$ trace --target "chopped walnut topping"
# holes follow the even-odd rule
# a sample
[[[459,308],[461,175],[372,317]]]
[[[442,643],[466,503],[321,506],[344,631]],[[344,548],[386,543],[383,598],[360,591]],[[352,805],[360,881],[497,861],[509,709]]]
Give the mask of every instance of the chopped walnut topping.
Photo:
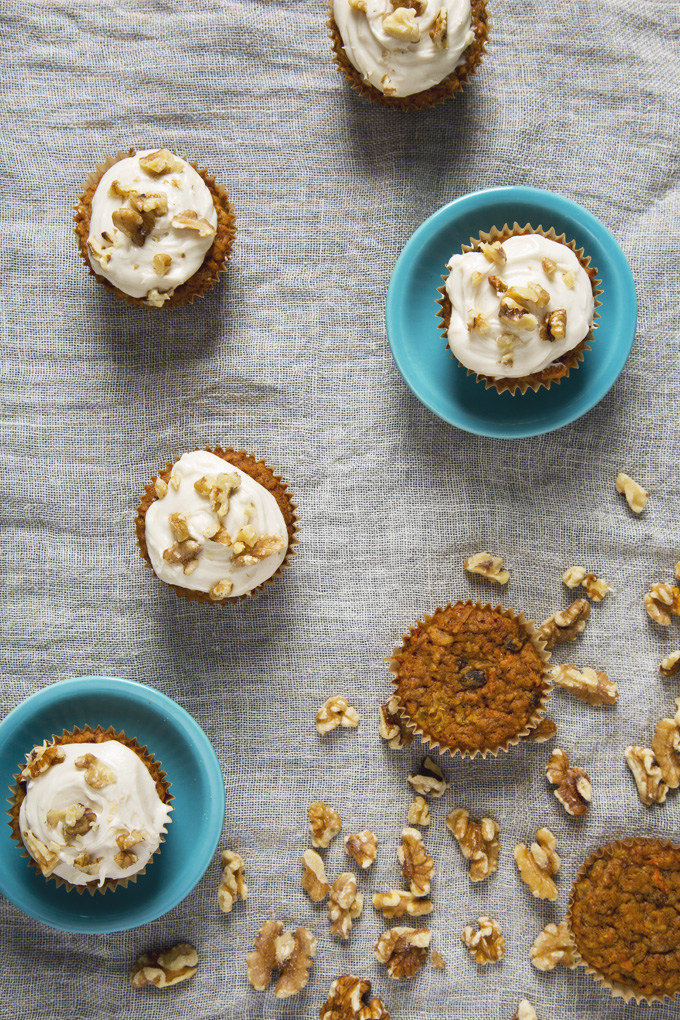
[[[217,895],[220,909],[226,913],[231,911],[236,901],[248,899],[248,889],[244,876],[244,863],[240,855],[234,851],[224,850],[221,859],[223,871]]]
[[[382,27],[386,35],[404,42],[418,42],[421,37],[420,27],[416,19],[415,11],[405,7],[399,7],[383,17]]]
[[[428,756],[424,760],[418,773],[412,773],[408,775],[408,781],[415,791],[422,796],[441,797],[449,785],[445,780],[442,772],[438,765]],[[434,628],[430,628],[430,637]]]
[[[514,286],[508,287],[506,291],[507,297],[530,310],[543,308],[550,300],[550,294],[536,282],[529,282],[528,286]]]
[[[27,756],[27,763],[20,774],[26,779],[32,779],[44,772],[54,765],[63,762],[65,758],[65,753],[63,749],[60,745],[46,745],[34,747]]]
[[[254,941],[255,948],[246,957],[248,981],[257,990],[264,990],[270,984],[272,973],[275,969],[282,971],[275,988],[276,998],[285,998],[298,993],[306,986],[309,978],[309,972],[316,954],[316,939],[310,931],[303,927],[298,927],[294,935],[288,932],[284,933],[282,922],[269,921],[264,923]]]
[[[436,49],[444,49],[448,48],[447,12],[445,8],[441,8],[434,22],[429,34],[433,42]]]
[[[550,669],[548,674],[554,685],[568,691],[584,702],[594,705],[614,705],[618,699],[618,690],[616,684],[608,678],[606,673],[587,667],[580,671],[573,663],[565,663],[554,666]]]
[[[121,184],[118,180],[113,180],[109,188],[108,193],[109,197],[119,197],[125,200],[130,196],[136,194],[136,190],[133,188],[127,188]]]
[[[163,559],[173,565],[182,565],[184,574],[189,574],[196,568],[191,566],[192,562],[197,562],[201,549],[201,543],[193,539],[188,539],[182,542],[178,542],[163,551]]]
[[[575,276],[573,270],[569,270],[562,273],[562,278],[565,285],[568,289],[573,289],[575,282]]]
[[[154,482],[154,488],[156,495],[159,500],[164,498],[167,494],[168,490],[168,485],[164,480],[160,478],[156,478]]]
[[[187,519],[184,513],[176,512],[170,514],[168,518],[169,526],[179,543],[185,542],[190,536]]]
[[[580,585],[583,581],[588,573],[584,567],[579,566],[575,566],[567,569],[563,574],[562,578],[563,582],[568,588],[572,589]]]
[[[313,802],[310,806],[308,812],[313,846],[325,848],[338,833],[341,828],[341,817],[328,805],[323,802]]]
[[[171,255],[165,254],[157,254],[153,256],[152,262],[157,274],[161,276],[166,275],[170,268],[172,261]]]
[[[379,961],[387,966],[389,976],[396,979],[402,979],[411,977],[420,970],[426,961],[432,932],[427,928],[417,929],[406,927],[395,927],[387,931],[380,936],[375,944],[375,956]]]
[[[136,247],[142,247],[152,228],[152,224],[143,215],[132,208],[122,207],[113,211],[112,216],[112,221],[113,225],[124,233]]]
[[[367,9],[367,0],[349,0],[349,6],[361,12],[366,13]]]
[[[139,157],[139,164],[141,169],[149,175],[154,177],[176,172],[182,172],[184,165],[183,161],[179,159],[167,149],[163,148]]]
[[[465,560],[463,565],[465,570],[469,572],[479,574],[486,577],[493,582],[503,585],[507,583],[510,576],[508,571],[503,569],[503,561],[501,557],[497,557],[484,552],[480,552]]]
[[[652,744],[652,749],[661,772],[661,778],[670,789],[677,789],[680,785],[680,728],[675,719],[665,718],[660,720],[657,724]]]
[[[545,256],[542,260],[542,267],[547,276],[552,277],[557,268],[557,265],[555,261]]]
[[[615,485],[617,493],[623,493],[630,508],[634,513],[639,514],[645,507],[649,498],[649,493],[625,473],[621,472],[617,476]]]
[[[515,1013],[513,1016],[512,1020],[537,1020],[536,1012],[532,1004],[526,999],[521,1000]]]
[[[658,582],[650,583],[650,590],[645,596],[645,607],[650,618],[661,625],[666,626],[670,625],[670,615],[680,615],[680,589],[674,585]]]
[[[146,304],[153,307],[162,307],[172,296],[175,290],[170,290],[163,292],[158,291],[158,289],[153,288],[148,293],[145,299]]]
[[[49,810],[46,817],[48,825],[55,829],[60,822],[62,827],[62,834],[67,843],[72,843],[78,836],[82,836],[89,832],[97,819],[95,812],[82,804],[78,803],[61,810]]]
[[[130,976],[130,984],[137,989],[151,984],[160,988],[176,984],[190,978],[196,973],[198,960],[196,950],[190,945],[186,943],[180,943],[167,950],[160,952],[154,952],[140,956],[133,967]]]
[[[630,745],[625,750],[625,759],[635,779],[640,799],[644,804],[664,803],[669,787],[662,780],[661,770],[656,760],[653,749]]]
[[[386,704],[380,706],[379,723],[379,732],[381,737],[386,740],[390,748],[397,749],[408,746],[413,742],[414,736],[412,731],[408,727],[398,710],[398,700],[392,696]]]
[[[489,262],[501,265],[507,263],[507,254],[498,240],[490,244],[483,241],[479,246],[479,250]]]
[[[540,720],[539,724],[526,735],[523,739],[532,741],[538,743],[543,743],[553,738],[557,732],[557,727],[553,720],[549,719],[547,716]]]
[[[505,319],[521,330],[531,331],[538,327],[538,320],[533,314],[529,312],[519,303],[508,296],[507,291],[501,299],[500,306],[498,314],[499,320]]]
[[[468,315],[467,326],[469,332],[487,333],[490,329],[490,323],[488,319],[486,319],[482,313],[474,309],[471,309]]]
[[[96,876],[100,868],[100,864],[103,859],[102,857],[94,858],[90,855],[86,853],[82,853],[72,861],[73,865],[85,874],[92,876]]]
[[[46,878],[50,877],[60,861],[58,854],[59,847],[56,843],[52,842],[48,845],[43,844],[32,832],[30,829],[24,829],[22,833],[22,837],[24,844],[30,855],[38,865],[42,873]]]
[[[85,782],[94,789],[101,789],[113,784],[117,781],[116,773],[105,763],[89,752],[83,756],[76,759],[74,763],[76,769],[85,771],[84,778]]]
[[[172,226],[179,229],[189,229],[194,230],[198,233],[199,237],[206,237],[214,235],[216,232],[215,228],[205,218],[201,217],[193,210],[183,210],[173,215],[171,221]]]
[[[553,311],[544,317],[540,324],[539,331],[539,338],[544,341],[551,342],[564,339],[566,332],[566,328],[567,314],[565,309],[561,308]]]
[[[408,819],[409,825],[416,825],[425,826],[429,825],[431,820],[429,808],[427,802],[422,796],[417,796],[411,805],[408,812]]]
[[[550,922],[536,938],[530,950],[530,957],[532,965],[537,969],[543,971],[551,970],[560,963],[570,969],[574,969],[577,965],[574,955],[574,947],[572,937],[566,922],[562,921],[558,926]]]
[[[680,670],[680,650],[676,650],[669,654],[661,663],[659,667],[659,671],[664,677],[669,678],[675,676]]]
[[[555,644],[560,644],[575,639],[585,628],[586,622],[590,614],[590,604],[584,599],[577,599],[565,610],[557,612],[543,622],[538,630],[539,637],[545,640],[547,649],[552,649]]]
[[[499,828],[497,823],[489,818],[482,818],[480,822],[470,821],[467,810],[460,808],[452,811],[447,817],[446,824],[457,840],[464,857],[471,862],[469,876],[471,881],[477,882],[486,878],[496,870],[500,851],[500,843],[498,837]]]
[[[505,944],[500,925],[494,920],[485,916],[480,916],[477,920],[480,931],[476,931],[471,925],[466,926],[461,934],[461,939],[468,948],[471,954],[479,965],[485,965],[489,963],[496,962],[503,958]]]
[[[116,838],[116,842],[121,851],[128,850],[142,842],[148,838],[145,832],[137,830],[127,831],[129,830],[123,830]]]
[[[522,879],[528,886],[534,896],[540,899],[557,900],[558,892],[555,883],[551,877],[559,871],[561,862],[556,850],[556,841],[554,835],[546,828],[540,828],[536,834],[536,842],[532,843],[530,849],[524,844],[515,845],[514,856]]]
[[[375,834],[371,831],[366,829],[358,833],[348,835],[344,837],[344,845],[346,853],[351,856],[363,870],[371,866],[375,860],[377,851],[377,840]]]
[[[353,920],[360,916],[363,908],[363,895],[357,891],[356,877],[351,873],[341,873],[331,887],[329,898],[328,917],[331,923],[330,928],[330,933],[343,939],[348,939]]]
[[[493,274],[489,274],[488,281],[497,293],[505,293],[508,289],[508,284],[503,281],[499,276]]]
[[[402,830],[402,846],[397,850],[398,858],[402,866],[401,875],[409,880],[411,892],[418,897],[425,897],[430,893],[431,880],[434,869],[433,859],[427,855],[422,839],[422,834],[417,830],[407,827]]]
[[[351,975],[343,975],[332,982],[327,1000],[321,1008],[320,1015],[320,1020],[389,1020],[389,1014],[386,1010],[382,1001],[376,997],[368,1002],[363,1001],[370,994],[371,982]]]
[[[430,913],[433,909],[433,904],[427,899],[416,896],[411,892],[406,890],[391,890],[387,893],[373,893],[372,901],[374,908],[381,911],[385,918],[392,919],[406,914],[410,916],[420,916]]]
[[[209,598],[213,601],[217,601],[223,598],[228,597],[233,587],[232,581],[228,578],[224,578],[215,583],[209,591]]]
[[[302,860],[303,871],[301,882],[303,888],[313,902],[321,902],[326,899],[331,889],[326,876],[323,860],[317,852],[308,848],[303,855]]]
[[[112,858],[121,870],[125,870],[133,866],[137,861],[137,855],[130,850],[122,850]]]
[[[587,811],[592,798],[592,789],[590,777],[582,768],[570,766],[569,756],[562,750],[558,748],[553,753],[546,767],[546,775],[550,784],[558,786],[554,792],[555,796],[562,804],[569,815],[577,817],[584,815]]]
[[[168,213],[168,206],[167,195],[164,193],[140,193],[132,192],[130,198],[130,204],[133,209],[141,214],[148,213],[153,214],[154,218]]]
[[[436,949],[432,949],[430,955],[430,964],[433,969],[437,970],[441,970],[445,969],[446,965],[446,961],[440,953]]]
[[[360,720],[359,713],[348,702],[345,697],[335,696],[328,699],[316,715],[316,728],[319,734],[323,736],[340,726],[345,727],[358,727]]]

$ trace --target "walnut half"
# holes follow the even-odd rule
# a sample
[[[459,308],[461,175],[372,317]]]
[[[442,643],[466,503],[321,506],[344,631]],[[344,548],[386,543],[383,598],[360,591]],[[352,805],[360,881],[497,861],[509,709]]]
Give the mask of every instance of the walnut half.
[[[441,769],[430,757],[426,757],[420,768],[418,773],[412,773],[408,775],[408,781],[418,795],[424,796],[441,797],[449,785],[444,778]]]
[[[248,981],[257,990],[264,990],[269,986],[273,970],[282,970],[275,988],[276,998],[286,998],[299,992],[306,986],[316,953],[316,939],[310,931],[303,927],[298,927],[294,935],[289,932],[283,932],[283,923],[270,921],[264,923],[254,941],[255,948],[246,957]]]
[[[180,943],[167,950],[159,952],[154,952],[140,956],[134,965],[130,974],[130,984],[136,988],[152,985],[159,988],[167,987],[189,979],[196,973],[198,960],[196,951],[190,944]]]
[[[486,916],[480,916],[477,920],[479,927],[478,932],[470,925],[466,926],[461,934],[461,939],[477,962],[481,966],[498,961],[503,958],[505,945],[501,928],[498,922]]]
[[[341,828],[341,817],[328,805],[323,802],[314,802],[309,806],[308,814],[313,847],[326,848],[333,838],[337,835]]]
[[[344,837],[344,845],[346,853],[353,858],[362,869],[366,869],[374,863],[377,851],[377,840],[375,835],[372,831],[365,829],[358,833],[350,834]]]
[[[391,749],[400,749],[412,744],[414,737],[413,733],[408,727],[399,712],[399,704],[396,697],[391,697],[386,704],[380,706],[379,725],[380,736],[386,741]]]
[[[385,918],[392,919],[406,914],[410,916],[420,916],[431,913],[434,905],[429,900],[415,896],[412,892],[405,890],[391,890],[387,893],[373,893],[372,902],[375,909],[380,910]]]
[[[248,890],[244,877],[244,862],[238,853],[226,849],[222,854],[221,862],[223,867],[223,872],[218,891],[218,900],[220,909],[225,913],[231,911],[235,902],[239,899],[243,900],[247,899]]]
[[[355,876],[349,872],[340,874],[333,884],[330,891],[328,910],[328,917],[331,923],[330,928],[330,933],[343,939],[347,939],[351,930],[353,921],[360,916],[363,908],[363,895],[357,891],[357,885]]]
[[[428,856],[422,841],[422,835],[418,830],[409,827],[402,829],[402,845],[398,850],[398,857],[402,867],[401,875],[410,881],[410,889],[414,896],[423,897],[429,895],[434,866],[432,857]]]
[[[503,569],[503,561],[501,557],[497,557],[484,552],[480,552],[465,560],[463,565],[465,570],[469,572],[479,574],[486,577],[493,582],[503,585],[507,583],[510,576],[509,571]]]
[[[584,630],[591,610],[589,602],[584,599],[577,599],[565,610],[556,612],[542,623],[538,630],[538,634],[546,643],[546,648],[550,650],[557,644],[573,640]]]
[[[431,938],[431,931],[427,928],[416,929],[408,927],[394,927],[381,935],[375,944],[375,957],[382,963],[386,965],[389,976],[396,979],[403,979],[411,977],[420,970],[426,961]]]
[[[652,749],[661,771],[662,779],[669,789],[677,789],[680,785],[680,711],[675,719],[665,718],[660,720],[657,724],[652,744]]]
[[[330,887],[326,875],[323,860],[316,851],[308,848],[303,855],[302,861],[303,869],[301,884],[313,902],[322,902],[329,895]]]
[[[323,736],[341,726],[346,728],[350,727],[357,728],[361,719],[358,713],[348,702],[345,697],[335,696],[328,699],[316,714],[316,728],[318,733]]]
[[[498,837],[498,824],[490,818],[482,818],[480,822],[471,821],[468,812],[460,807],[450,813],[446,821],[447,826],[456,838],[464,857],[472,862],[469,875],[471,881],[477,882],[486,878],[497,869],[500,844]]]
[[[386,1010],[382,1001],[376,997],[367,1002],[366,1000],[371,990],[371,981],[363,980],[353,975],[343,975],[332,982],[327,1000],[321,1008],[320,1015],[320,1020],[389,1020],[389,1014]]]
[[[576,817],[585,816],[592,798],[592,789],[590,777],[582,768],[570,766],[569,758],[563,750],[558,748],[553,753],[546,767],[546,776],[551,784],[557,786],[554,794],[569,815]]]
[[[655,758],[653,749],[630,745],[625,750],[625,758],[635,780],[640,800],[647,805],[665,802],[668,791],[668,786],[662,779],[662,774],[658,763]]]
[[[571,693],[584,702],[594,705],[608,705],[615,704],[618,699],[618,691],[615,683],[609,679],[606,673],[587,667],[580,670],[572,663],[566,663],[553,666],[548,674],[554,685]]]
[[[556,850],[556,841],[554,835],[546,828],[540,828],[536,834],[536,842],[532,843],[530,849],[524,844],[515,845],[514,857],[522,879],[535,897],[540,899],[557,900],[558,890],[551,876],[558,872],[561,862]]]
[[[532,965],[537,969],[543,971],[551,970],[560,963],[570,969],[574,969],[577,965],[574,956],[574,947],[572,937],[566,922],[562,921],[558,926],[550,922],[536,938],[530,950],[530,957]]]

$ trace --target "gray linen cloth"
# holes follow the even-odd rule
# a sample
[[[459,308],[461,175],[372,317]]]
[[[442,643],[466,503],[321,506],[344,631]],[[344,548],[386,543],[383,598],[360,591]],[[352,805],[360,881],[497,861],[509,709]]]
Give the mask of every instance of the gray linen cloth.
[[[627,743],[649,743],[657,718],[673,713],[679,683],[659,677],[658,664],[680,641],[677,618],[665,630],[647,619],[642,600],[650,581],[671,579],[680,551],[678,528],[678,238],[677,113],[680,10],[675,2],[490,0],[493,23],[487,59],[462,97],[419,116],[384,111],[354,95],[331,63],[323,0],[123,0],[118,3],[3,3],[2,266],[3,714],[56,679],[92,673],[141,679],[177,700],[208,732],[224,771],[228,812],[221,846],[240,851],[251,896],[226,916],[217,911],[218,855],[195,890],[170,913],[145,927],[106,936],[68,935],[36,923],[5,900],[0,903],[2,954],[0,1016],[17,1020],[116,1018],[314,1018],[334,977],[349,971],[370,978],[395,1020],[509,1018],[526,995],[542,1020],[676,1016],[677,1005],[623,1006],[580,970],[540,974],[529,964],[529,946],[546,923],[561,919],[577,866],[599,843],[627,833],[678,834],[678,797],[655,809],[641,805],[622,754]],[[622,376],[602,402],[579,421],[543,437],[514,441],[477,438],[439,421],[410,394],[390,356],[384,325],[385,290],[397,256],[414,229],[439,206],[468,191],[509,183],[546,187],[580,201],[612,230],[633,266],[640,307],[636,343]],[[543,776],[552,744],[519,746],[493,760],[441,759],[450,788],[433,806],[424,844],[435,859],[433,942],[449,965],[397,983],[372,956],[377,935],[390,926],[371,906],[369,893],[401,884],[395,853],[413,794],[405,777],[423,758],[421,747],[391,752],[378,736],[377,711],[389,688],[384,658],[417,617],[456,597],[501,598],[539,621],[571,600],[560,574],[575,562],[597,570],[617,592],[595,607],[580,643],[557,648],[554,659],[604,669],[620,686],[618,706],[594,709],[558,691],[551,702],[560,744],[593,777],[593,805],[585,820],[567,818]],[[156,315],[118,303],[86,275],[71,233],[72,207],[85,174],[98,160],[129,146],[165,145],[211,169],[229,189],[239,217],[233,263],[218,287],[192,308]],[[245,447],[277,467],[296,492],[302,521],[300,555],[281,583],[257,600],[221,609],[186,604],[155,580],[137,556],[132,523],[137,497],[158,464],[205,442]],[[300,857],[308,844],[306,807],[319,798],[341,812],[344,834],[369,826],[380,840],[376,865],[359,879],[366,905],[346,944],[330,936],[324,907],[313,907],[300,887]],[[250,988],[244,958],[265,918],[313,929],[319,951],[306,991],[287,1002]],[[444,818],[457,805],[498,819],[503,849],[497,874],[474,887]],[[557,904],[535,901],[519,880],[511,850],[545,824],[555,832],[562,861]],[[128,971],[138,954],[182,940],[195,944],[201,961],[197,977],[173,990],[130,989]],[[461,929],[484,913],[499,919],[506,937],[505,960],[481,969],[460,943]],[[313,715],[333,693],[346,695],[361,714],[361,727],[318,738]],[[482,549],[503,555],[512,579],[503,591],[462,572],[463,558]],[[642,518],[634,518],[613,486],[624,469],[652,493]],[[325,854],[328,874],[354,869],[338,837]]]

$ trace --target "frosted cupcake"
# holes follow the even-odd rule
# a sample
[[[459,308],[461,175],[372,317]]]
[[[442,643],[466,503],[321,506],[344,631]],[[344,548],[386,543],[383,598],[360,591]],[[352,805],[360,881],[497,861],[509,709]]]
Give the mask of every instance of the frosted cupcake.
[[[134,151],[101,164],[88,178],[76,209],[75,230],[82,255],[90,270],[108,290],[129,303],[150,308],[173,308],[189,303],[212,287],[226,267],[235,235],[235,217],[225,189],[216,183],[213,177],[165,149]]]
[[[220,604],[237,601],[260,592],[288,567],[297,541],[297,523],[296,506],[286,486],[272,469],[245,452],[217,447],[184,454],[172,465],[168,464],[147,487],[138,509],[136,527],[141,554],[158,578],[168,585],[179,595],[190,600]]]
[[[488,30],[485,0],[331,0],[328,25],[336,64],[356,91],[378,104],[407,111],[427,108],[442,102],[460,90],[482,61]]]
[[[450,259],[439,311],[444,328],[443,335],[452,354],[469,373],[501,392],[522,393],[558,382],[580,363],[593,335],[597,288],[596,273],[583,253],[554,232],[516,225],[485,234]]]
[[[169,823],[171,810],[169,788],[159,762],[134,740],[112,730],[86,728],[69,732],[33,748],[26,756],[26,764],[17,777],[16,796],[10,814],[14,837],[27,851],[32,865],[47,878],[53,877],[69,889],[102,891],[138,878],[158,851]]]

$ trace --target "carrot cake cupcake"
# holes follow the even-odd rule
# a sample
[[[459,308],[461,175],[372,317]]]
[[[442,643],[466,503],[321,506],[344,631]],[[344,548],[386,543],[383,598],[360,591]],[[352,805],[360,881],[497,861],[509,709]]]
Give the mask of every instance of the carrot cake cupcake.
[[[173,308],[190,302],[213,286],[229,259],[235,232],[235,218],[228,194],[210,175],[165,149],[131,151],[106,162],[89,175],[76,209],[75,229],[82,256],[91,271],[107,289],[123,300],[140,306]]]

